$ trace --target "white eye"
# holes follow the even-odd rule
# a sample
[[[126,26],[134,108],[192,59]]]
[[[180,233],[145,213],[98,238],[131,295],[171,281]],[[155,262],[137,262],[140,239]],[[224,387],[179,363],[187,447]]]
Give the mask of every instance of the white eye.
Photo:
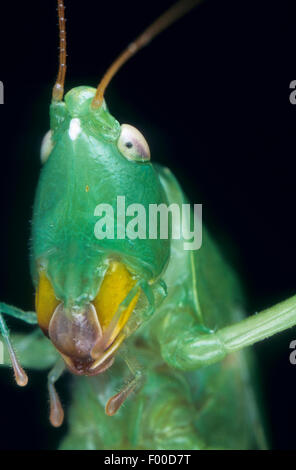
[[[136,161],[140,161],[144,162],[150,160],[150,150],[147,142],[142,134],[134,127],[130,125],[126,124],[121,124],[121,133],[118,140],[117,145],[120,152],[128,159]]]
[[[52,133],[50,129],[45,135],[42,141],[40,153],[41,163],[44,164],[47,160],[49,156],[53,149],[54,145],[52,141]]]

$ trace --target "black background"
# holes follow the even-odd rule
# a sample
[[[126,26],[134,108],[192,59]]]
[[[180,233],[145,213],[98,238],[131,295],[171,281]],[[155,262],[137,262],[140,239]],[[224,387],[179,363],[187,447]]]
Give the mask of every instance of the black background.
[[[204,221],[231,259],[246,288],[248,314],[258,311],[295,293],[295,193],[296,107],[289,103],[289,83],[296,78],[296,6],[294,1],[248,0],[207,0],[204,4],[166,31],[128,63],[112,81],[106,94],[106,100],[112,113],[119,121],[133,124],[143,132],[149,142],[153,160],[169,166],[177,176],[185,191],[193,202],[203,202]],[[58,40],[55,0],[33,1],[27,2],[2,2],[0,16],[0,76],[5,88],[5,104],[0,107],[0,132],[1,268],[0,299],[28,310],[33,308],[33,290],[30,277],[28,250],[32,205],[40,167],[39,160],[40,142],[49,125],[48,113],[51,91],[57,70]],[[104,2],[87,0],[83,2],[67,0],[68,57],[67,90],[76,85],[96,85],[107,67],[120,51],[173,2],[169,1],[146,2],[120,1]],[[11,371],[1,370],[0,391],[0,449],[55,448],[63,429],[57,431],[49,428],[45,373],[32,372],[27,389],[18,389],[13,382]],[[296,448],[296,407],[294,389],[296,385],[296,367],[289,363],[289,342],[296,338],[296,331],[292,329],[255,347],[260,369],[262,391],[269,432],[270,446],[277,449]],[[63,400],[66,405],[70,398],[65,378],[59,388],[64,393]],[[19,323],[9,320],[10,326],[20,330]]]

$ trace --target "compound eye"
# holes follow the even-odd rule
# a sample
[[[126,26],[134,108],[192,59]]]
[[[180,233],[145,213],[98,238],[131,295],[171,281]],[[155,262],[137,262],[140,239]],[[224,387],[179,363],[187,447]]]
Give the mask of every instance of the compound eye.
[[[127,159],[141,162],[145,162],[150,160],[150,150],[147,142],[143,135],[134,127],[128,124],[121,124],[121,133],[119,138],[117,144],[119,150]]]
[[[49,156],[53,149],[54,143],[53,145],[52,138],[52,132],[50,129],[45,135],[42,141],[41,147],[40,154],[41,163],[43,164],[48,160]]]

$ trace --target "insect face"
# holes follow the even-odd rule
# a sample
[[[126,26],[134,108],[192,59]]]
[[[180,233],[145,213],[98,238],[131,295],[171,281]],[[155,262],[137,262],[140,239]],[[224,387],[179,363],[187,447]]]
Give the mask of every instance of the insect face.
[[[169,256],[169,240],[159,239],[132,240],[117,236],[120,220],[117,204],[118,195],[124,197],[127,206],[136,202],[148,210],[150,204],[166,203],[166,199],[156,172],[149,162],[149,147],[143,136],[133,126],[121,125],[110,115],[105,104],[97,109],[92,109],[91,104],[96,90],[88,87],[78,87],[67,93],[64,101],[51,104],[51,130],[42,146],[43,155],[47,154],[40,178],[34,210],[33,225],[32,269],[36,285],[36,308],[39,325],[61,354],[70,370],[77,374],[93,375],[103,371],[112,364],[115,353],[125,337],[124,329],[136,306],[140,293],[139,283],[144,282],[150,287],[163,271]],[[95,209],[98,204],[108,204],[114,214],[115,238],[97,239],[94,233],[96,220]],[[146,224],[149,230],[149,217]]]

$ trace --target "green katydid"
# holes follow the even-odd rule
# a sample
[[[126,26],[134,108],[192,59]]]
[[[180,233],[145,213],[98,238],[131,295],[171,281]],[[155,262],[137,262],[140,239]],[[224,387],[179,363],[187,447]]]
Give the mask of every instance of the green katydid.
[[[60,66],[50,110],[50,131],[44,139],[41,152],[43,166],[37,191],[33,216],[32,273],[36,291],[36,312],[28,312],[0,303],[0,331],[7,344],[17,383],[22,386],[27,385],[27,376],[16,357],[4,316],[9,315],[31,324],[38,324],[45,336],[35,331],[32,335],[14,337],[13,342],[24,367],[42,369],[53,368],[47,376],[51,407],[50,420],[55,427],[62,424],[64,413],[54,385],[66,368],[73,373],[73,399],[69,412],[69,431],[61,445],[62,448],[134,448],[167,449],[240,448],[264,447],[264,438],[248,373],[250,356],[242,349],[296,324],[296,296],[254,316],[243,319],[243,301],[240,288],[232,271],[205,230],[201,250],[185,252],[182,239],[97,239],[94,234],[96,205],[109,203],[117,217],[117,196],[125,196],[127,204],[175,204],[179,206],[187,202],[183,192],[170,170],[151,163],[148,144],[138,130],[126,124],[120,125],[109,112],[104,99],[105,88],[120,66],[157,34],[199,1],[179,2],[160,18],[123,52],[107,71],[97,89],[85,86],[74,88],[63,96],[66,67],[66,39],[63,1],[58,0],[60,30]]]

